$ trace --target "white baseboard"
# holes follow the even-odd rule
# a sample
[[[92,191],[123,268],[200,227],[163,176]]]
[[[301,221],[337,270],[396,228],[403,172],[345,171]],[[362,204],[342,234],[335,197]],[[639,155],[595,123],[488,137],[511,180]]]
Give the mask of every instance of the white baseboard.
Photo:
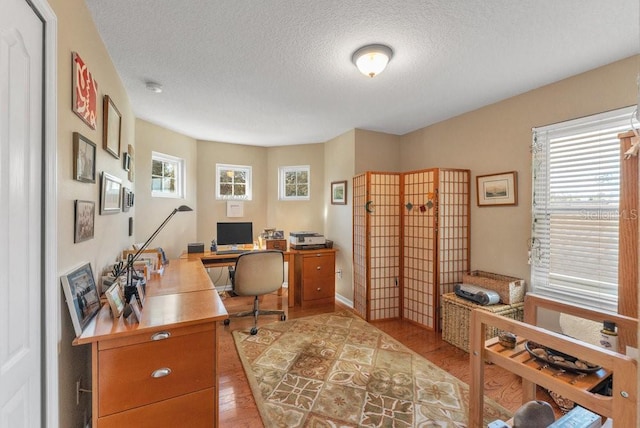
[[[353,309],[353,301],[346,298],[339,294],[336,294],[335,297],[336,300],[352,309]]]

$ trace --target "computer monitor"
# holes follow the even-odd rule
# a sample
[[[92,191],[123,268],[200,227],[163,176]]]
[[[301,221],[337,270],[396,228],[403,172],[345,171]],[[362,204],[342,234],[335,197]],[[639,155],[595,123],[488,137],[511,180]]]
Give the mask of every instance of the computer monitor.
[[[253,244],[253,239],[252,222],[217,222],[217,235],[216,240],[218,245],[231,245],[233,246],[238,245]]]

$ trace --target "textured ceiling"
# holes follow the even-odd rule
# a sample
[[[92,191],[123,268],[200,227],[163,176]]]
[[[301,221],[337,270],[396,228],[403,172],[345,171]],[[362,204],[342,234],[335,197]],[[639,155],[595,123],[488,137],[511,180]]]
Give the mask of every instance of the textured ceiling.
[[[324,142],[355,127],[399,135],[640,52],[639,0],[331,0],[85,0],[128,94],[137,117],[197,139],[267,146]],[[358,48],[369,43],[385,43],[395,51],[387,70],[373,79],[362,76],[351,62],[351,54]],[[147,79],[161,83],[165,90],[159,95],[145,89]]]

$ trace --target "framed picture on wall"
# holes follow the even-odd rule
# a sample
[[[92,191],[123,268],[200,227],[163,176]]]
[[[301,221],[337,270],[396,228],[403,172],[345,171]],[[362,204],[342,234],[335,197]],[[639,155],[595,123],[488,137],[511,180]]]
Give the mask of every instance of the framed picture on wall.
[[[94,238],[95,205],[95,202],[91,201],[76,200],[75,205],[74,239],[74,244]]]
[[[96,150],[96,144],[91,141],[77,132],[73,132],[73,178],[78,181],[90,183],[95,183]]]
[[[517,205],[517,171],[511,171],[509,172],[479,176],[476,177],[477,185],[477,200],[478,206],[498,206]]]
[[[122,183],[120,179],[112,175],[102,171],[101,186],[100,209],[100,214],[112,214],[120,212],[122,199],[121,194]]]
[[[347,180],[343,181],[336,181],[331,183],[331,204],[342,205],[346,205],[347,191]]]
[[[97,84],[85,63],[76,52],[72,52],[72,110],[79,117],[92,129],[96,129],[97,119]]]
[[[103,124],[103,148],[113,156],[118,159],[120,158],[121,142],[120,143],[121,133],[121,115],[111,98],[107,95],[105,95],[103,101],[103,113],[104,117]]]

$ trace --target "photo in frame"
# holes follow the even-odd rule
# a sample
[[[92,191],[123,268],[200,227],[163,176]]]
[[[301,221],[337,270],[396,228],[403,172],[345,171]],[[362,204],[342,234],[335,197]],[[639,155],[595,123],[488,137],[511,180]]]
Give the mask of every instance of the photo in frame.
[[[128,212],[129,210],[133,205],[133,201],[134,195],[129,188],[123,187],[122,190],[122,211],[124,212]]]
[[[345,205],[347,202],[346,197],[347,199],[347,180],[343,181],[335,181],[331,183],[331,204],[338,205]]]
[[[125,305],[124,298],[119,282],[114,282],[105,292],[105,296],[109,304],[113,318],[118,318],[122,315]]]
[[[81,58],[76,52],[72,52],[72,108],[73,112],[81,118],[90,128],[95,130],[97,125],[97,89],[98,85],[88,70],[87,66]]]
[[[103,148],[118,160],[120,158],[121,144],[121,115],[111,98],[106,94],[103,99]]]
[[[95,202],[91,201],[75,200],[75,210],[74,233],[74,243],[82,242],[94,238],[95,212]]]
[[[128,152],[123,152],[123,169],[128,172],[130,170],[131,166],[131,157]]]
[[[100,215],[117,213],[121,211],[121,204],[122,200],[121,193],[122,183],[120,179],[106,172],[102,172],[101,183],[100,210]]]
[[[502,206],[517,205],[517,171],[511,171],[495,174],[476,176],[477,186],[477,203],[479,207],[488,206]]]
[[[61,276],[61,282],[73,324],[76,337],[80,336],[83,330],[100,309],[101,306],[99,296],[90,263],[86,262]]]
[[[90,183],[95,183],[96,179],[95,178],[96,173],[95,169],[96,165],[96,144],[77,132],[73,132],[73,178],[78,181]]]
[[[128,147],[127,152],[129,156],[129,164],[128,177],[129,181],[134,182],[135,177],[134,166],[134,147],[130,144],[128,144]]]

